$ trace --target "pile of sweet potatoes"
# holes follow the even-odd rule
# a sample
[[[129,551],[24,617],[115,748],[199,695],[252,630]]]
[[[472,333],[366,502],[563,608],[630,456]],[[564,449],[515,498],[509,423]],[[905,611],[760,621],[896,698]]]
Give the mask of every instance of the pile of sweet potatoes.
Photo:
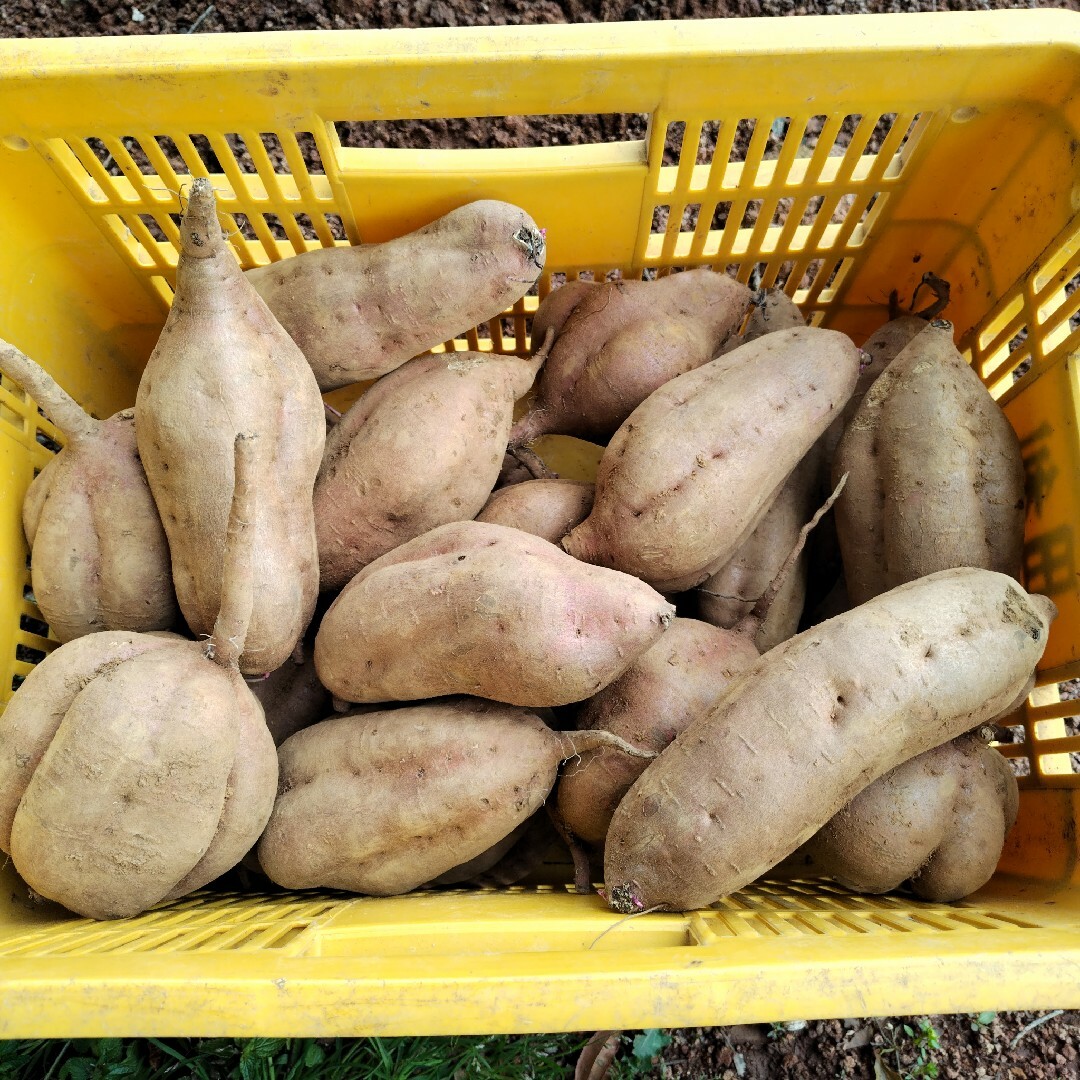
[[[514,883],[566,844],[581,892],[603,879],[610,906],[623,913],[703,907],[761,877],[828,876],[857,891],[909,888],[937,902],[966,896],[990,878],[1018,809],[1016,779],[991,744],[994,724],[1024,704],[1056,610],[1020,583],[1025,500],[1019,444],[1003,414],[956,348],[951,323],[903,315],[864,342],[811,325],[784,292],[758,293],[708,266],[642,281],[572,282],[548,292],[534,316],[532,356],[429,350],[520,300],[542,277],[546,238],[523,209],[489,200],[469,204],[389,244],[314,251],[243,274],[224,238],[210,181],[194,181],[182,219],[175,299],[130,411],[95,421],[15,346],[0,342],[0,370],[23,386],[65,433],[66,447],[29,488],[22,510],[36,597],[60,645],[29,675],[0,719],[0,846],[35,893],[93,918],[124,917],[202,887],[240,863],[287,889],[342,888],[378,896],[461,882]],[[596,475],[560,477],[549,466],[585,449],[575,436],[591,441]],[[322,391],[375,378],[344,416],[323,407]]]

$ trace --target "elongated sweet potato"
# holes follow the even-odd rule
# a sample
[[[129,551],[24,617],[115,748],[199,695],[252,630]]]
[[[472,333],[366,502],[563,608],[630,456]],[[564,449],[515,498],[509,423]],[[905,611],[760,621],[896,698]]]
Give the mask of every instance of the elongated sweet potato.
[[[493,493],[474,520],[516,528],[556,544],[575,526],[586,518],[592,506],[594,485],[578,481],[558,479],[548,480],[537,479],[517,484]]]
[[[736,634],[693,619],[676,618],[660,640],[640,656],[619,678],[579,707],[575,720],[577,728],[607,730],[646,750],[663,751],[691,722],[707,714],[726,691],[735,676],[752,665],[759,657],[750,634]],[[558,809],[568,829],[589,844],[601,845],[618,803],[649,763],[604,746],[584,754],[566,767],[558,786]]]
[[[820,454],[816,444],[791,473],[777,497],[755,530],[736,552],[732,559],[695,591],[699,616],[716,627],[733,628],[747,614],[775,576],[796,541],[801,528],[811,517],[817,500]],[[806,594],[808,555],[803,552],[770,607],[768,615],[759,627],[755,641],[758,652],[763,653],[796,633]]]
[[[289,888],[335,887],[372,895],[390,895],[409,891],[489,851],[539,809],[555,783],[559,762],[601,742],[622,742],[605,732],[554,732],[530,711],[472,698],[455,698],[391,711],[333,718],[297,733],[281,746],[279,796],[257,850],[260,864],[271,879]]]
[[[259,434],[256,446],[259,498],[254,525],[255,561],[259,582],[240,666],[248,674],[274,670],[286,660],[310,621],[318,593],[318,563],[311,495],[325,440],[324,407],[308,363],[244,277],[218,223],[213,188],[207,179],[194,180],[182,224],[176,293],[164,328],[143,374],[136,399],[135,428],[139,452],[170,544],[174,583],[180,608],[194,635],[210,634],[221,605],[221,563],[233,486],[234,435],[238,428]]]
[[[259,836],[272,808],[277,776],[276,753],[259,705],[236,668],[252,603],[253,495],[250,488],[248,452],[242,443],[237,449],[237,484],[225,553],[221,613],[208,640],[192,642],[171,634],[112,631],[86,635],[60,647],[31,671],[0,719],[0,849],[10,853],[16,869],[35,892],[83,915],[100,919],[126,917],[201,887],[236,864]]]
[[[665,382],[712,360],[722,342],[737,328],[751,296],[747,288],[726,275],[704,268],[663,277],[654,282],[617,281],[576,289],[581,298],[567,315],[563,304],[552,314],[538,312],[541,327],[558,327],[554,346],[538,377],[532,410],[514,426],[509,444],[516,447],[547,433],[561,433],[602,441],[612,434],[639,404]],[[560,304],[558,290],[545,301],[548,305]]]
[[[315,657],[320,680],[337,698],[358,702],[410,700],[464,693],[513,704],[540,708],[583,700],[612,681],[665,631],[675,611],[659,594],[635,578],[579,563],[548,542],[515,529],[475,521],[447,524],[399,547],[364,568],[340,594],[323,619],[316,638]]]
[[[910,342],[927,327],[928,321],[916,315],[903,315],[889,321],[868,337],[861,347],[870,359],[860,373],[855,392],[845,408],[845,422],[849,421],[872,384]]]
[[[431,355],[412,360],[379,380],[352,407],[330,433],[313,493],[320,566],[320,589],[341,589],[361,568],[397,546],[445,523],[473,518],[482,508],[497,480],[512,423],[514,402],[528,391],[543,355],[531,360],[493,354],[468,353]]]
[[[381,376],[421,353],[503,312],[527,292],[543,271],[545,254],[544,237],[526,211],[505,202],[481,199],[458,208],[410,234],[383,243],[318,249],[246,272],[248,280],[306,356],[322,391]]]
[[[899,587],[775,647],[742,675],[709,715],[688,727],[643,774],[618,806],[607,835],[604,876],[613,908],[627,913],[647,909],[686,910],[704,906],[756,879],[800,846],[870,783],[902,762],[969,731],[1013,702],[1042,656],[1055,607],[1046,597],[1026,594],[1013,579],[981,568],[947,570]]]
[[[924,753],[896,767],[863,790],[804,845],[770,872],[770,876],[825,875],[858,892],[883,893],[896,888],[909,879],[916,894],[934,902],[951,902],[967,896],[985,884],[995,870],[1007,834],[1018,814],[1017,782],[1006,760],[975,734],[969,734]]]
[[[859,352],[845,335],[827,329],[797,328],[768,334],[696,370],[671,380],[645,400],[619,429],[604,452],[597,474],[595,502],[590,516],[563,540],[563,548],[578,558],[636,575],[663,592],[683,591],[701,583],[727,563],[759,523],[794,468],[830,423],[854,388],[859,366]]]
[[[66,445],[31,484],[23,508],[24,530],[31,548],[33,589],[38,604],[55,638],[62,642],[102,630],[147,631],[172,627],[178,614],[171,576],[168,543],[137,451],[132,411],[123,411],[102,422],[90,416],[38,365],[8,343],[0,340],[0,369],[23,386],[65,435]]]
[[[906,315],[895,318],[881,327],[865,341],[862,347],[864,359],[855,390],[839,416],[824,435],[825,475],[829,474],[839,441],[860,406],[871,386],[913,338],[927,327],[927,320],[918,316]]]
[[[927,325],[896,357],[870,389],[839,443],[832,473],[851,472],[851,479],[837,506],[836,520],[850,599],[858,604],[887,588],[951,566],[980,566],[1019,577],[1025,504],[1023,467],[1018,440],[1001,410],[952,344],[952,324],[941,320]]]

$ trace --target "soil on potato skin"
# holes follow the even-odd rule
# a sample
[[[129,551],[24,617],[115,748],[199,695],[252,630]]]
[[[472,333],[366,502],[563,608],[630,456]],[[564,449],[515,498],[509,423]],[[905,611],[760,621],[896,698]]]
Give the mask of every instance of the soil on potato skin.
[[[624,21],[716,17],[964,10],[1016,7],[1065,7],[1080,11],[1080,0],[1017,2],[1009,0],[615,0],[243,0],[185,0],[177,4],[159,0],[0,0],[0,36],[21,38],[304,29],[346,29]],[[776,1076],[792,1080],[875,1080],[890,1073],[875,1069],[875,1057],[903,1076],[932,1076],[930,1071],[917,1072],[917,1046],[901,1033],[905,1023],[918,1032],[918,1020],[929,1020],[938,1033],[939,1047],[928,1054],[944,1080],[1069,1080],[1080,1077],[1080,1015],[1068,1011],[1024,1033],[1014,1048],[1011,1043],[1040,1013],[1000,1013],[980,1029],[968,1015],[811,1022],[795,1032],[763,1025],[670,1030],[670,1042],[649,1069],[634,1075],[675,1080],[770,1080]],[[350,146],[455,147],[572,144],[645,138],[646,117],[629,114],[609,117],[508,117],[499,121],[412,121],[338,125],[342,141]],[[626,1037],[619,1054],[621,1062],[631,1059],[630,1037]],[[665,157],[675,161],[679,148],[671,144]]]

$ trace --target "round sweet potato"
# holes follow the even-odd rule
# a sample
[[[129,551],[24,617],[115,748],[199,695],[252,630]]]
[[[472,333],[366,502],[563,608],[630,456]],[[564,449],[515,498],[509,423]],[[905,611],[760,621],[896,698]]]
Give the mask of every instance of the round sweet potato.
[[[716,354],[722,356],[745,344],[769,333],[791,328],[805,326],[806,322],[800,309],[782,289],[774,287],[757,291],[752,298],[752,305],[742,334],[728,339]]]
[[[259,580],[240,667],[246,675],[272,671],[286,661],[311,619],[318,594],[318,563],[312,493],[325,442],[325,412],[318,388],[306,360],[243,275],[219,224],[213,185],[201,177],[192,183],[182,225],[176,291],[164,328],[143,373],[135,402],[135,429],[139,453],[168,539],[177,601],[193,634],[209,635],[221,608],[221,567],[234,480],[234,438],[238,429],[257,432],[255,557]]]
[[[31,548],[32,583],[37,604],[49,625],[52,636],[62,642],[103,630],[148,631],[172,627],[178,613],[171,572],[168,542],[137,451],[133,413],[127,409],[102,422],[90,416],[35,362],[7,343],[0,340],[0,369],[23,386],[64,434],[66,444],[30,485],[23,506],[24,531]]]
[[[261,833],[272,808],[277,776],[276,753],[260,707],[236,667],[252,605],[253,502],[249,484],[250,462],[241,446],[237,449],[237,483],[226,547],[222,610],[210,639],[194,643],[168,633],[103,632],[86,635],[60,647],[32,670],[0,718],[0,850],[10,853],[16,869],[35,892],[81,914],[98,919],[126,917],[204,886],[240,861]]]
[[[247,681],[249,688],[263,708],[266,724],[276,744],[280,744],[297,731],[318,722],[329,714],[332,707],[330,694],[320,683],[315,669],[313,646],[304,642],[281,667],[261,678]]]
[[[977,566],[1020,577],[1025,502],[1023,465],[1017,436],[977,375],[956,351],[949,322],[928,323],[901,351],[871,387],[838,443],[832,474],[850,473],[848,485],[837,505],[836,520],[849,594],[856,604],[896,585],[948,567]]]
[[[380,379],[354,404],[329,434],[313,497],[322,591],[340,589],[364,566],[403,543],[447,522],[471,519],[482,509],[498,478],[512,422],[514,402],[527,392],[542,356],[532,361],[498,354],[452,353],[418,357]]]
[[[730,629],[749,613],[778,572],[798,538],[803,525],[812,517],[817,499],[820,454],[816,445],[791,473],[777,497],[753,533],[739,548],[731,560],[694,592],[700,617],[715,626]],[[798,558],[770,606],[754,640],[758,652],[763,653],[796,633],[806,596],[808,555],[804,550]]]

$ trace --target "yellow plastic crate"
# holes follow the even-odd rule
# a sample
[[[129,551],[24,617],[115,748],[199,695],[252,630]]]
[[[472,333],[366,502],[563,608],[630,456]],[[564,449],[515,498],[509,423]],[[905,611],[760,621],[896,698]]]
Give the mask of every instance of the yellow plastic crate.
[[[953,282],[949,318],[1022,439],[1031,492],[1025,560],[1028,587],[1051,594],[1060,608],[1036,691],[1006,752],[1026,762],[1020,817],[993,881],[968,902],[933,906],[902,895],[862,899],[825,883],[757,884],[701,913],[648,915],[596,938],[616,920],[599,897],[572,896],[564,886],[428,893],[377,900],[326,894],[191,897],[130,920],[98,925],[32,902],[9,867],[0,873],[0,1037],[119,1035],[326,1035],[583,1030],[920,1012],[1080,1006],[1080,882],[1076,839],[1080,778],[1069,763],[1080,737],[1067,735],[1057,683],[1080,672],[1078,352],[1080,339],[1080,13],[1016,12],[450,30],[0,42],[0,333],[40,360],[98,416],[129,405],[170,301],[179,189],[193,176],[212,175],[225,214],[243,214],[232,237],[239,260],[251,266],[326,243],[390,238],[472,198],[498,197],[524,205],[548,232],[550,273],[632,274],[707,263],[768,284],[781,280],[815,322],[863,337],[883,321],[889,290],[908,296],[928,268]],[[31,601],[18,506],[57,433],[6,380],[0,390],[0,704],[51,645]],[[646,139],[585,146],[423,151],[342,147],[334,121],[551,114],[648,114]],[[501,321],[446,346],[525,350],[533,296]],[[682,138],[678,164],[662,163],[668,131]],[[322,171],[307,167],[297,136],[314,142]],[[715,154],[700,153],[702,125],[717,133]],[[242,142],[255,169],[235,156]]]

